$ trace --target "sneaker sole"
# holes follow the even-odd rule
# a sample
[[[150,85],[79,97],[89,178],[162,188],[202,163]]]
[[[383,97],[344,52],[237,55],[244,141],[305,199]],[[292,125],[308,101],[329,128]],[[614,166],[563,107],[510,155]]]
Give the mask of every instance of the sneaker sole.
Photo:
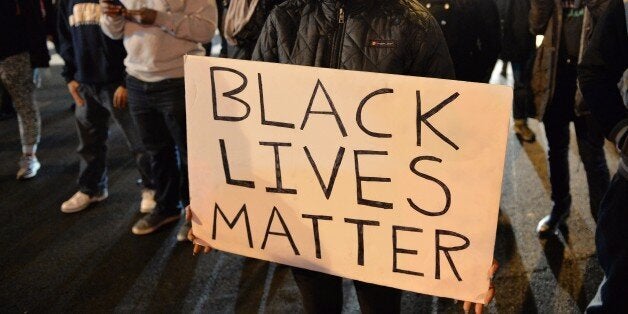
[[[156,205],[151,208],[146,208],[140,207],[140,213],[147,214],[148,214],[152,213],[154,209],[156,206]]]
[[[144,235],[149,234],[154,232],[163,226],[170,223],[177,221],[180,217],[178,214],[177,216],[173,216],[165,219],[157,225],[152,227],[153,228],[145,229],[136,229],[134,226],[132,229],[132,233],[136,235]]]
[[[33,178],[37,175],[38,171],[41,167],[41,165],[36,165],[38,166],[34,167],[30,174],[19,176],[18,175],[17,180],[25,180]]]
[[[61,212],[66,213],[74,213],[79,212],[89,207],[91,204],[101,202],[107,199],[108,197],[108,195],[105,195],[98,197],[91,201],[85,205],[81,207],[69,209],[65,209],[61,208]]]

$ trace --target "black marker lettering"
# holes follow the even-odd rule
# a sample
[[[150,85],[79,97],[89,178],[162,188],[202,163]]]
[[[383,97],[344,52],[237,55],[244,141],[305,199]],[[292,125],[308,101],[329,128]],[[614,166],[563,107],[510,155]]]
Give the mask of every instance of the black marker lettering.
[[[265,249],[269,234],[270,235],[283,236],[288,239],[293,250],[295,255],[300,255],[300,254],[296,246],[288,228],[284,220],[279,211],[275,206],[273,209],[268,223],[263,242],[261,248],[263,250]],[[270,231],[275,215],[277,216],[282,226],[284,233]]]
[[[430,110],[424,114],[421,113],[421,104],[420,91],[416,90],[417,106],[417,115],[416,119],[417,135],[417,146],[421,146],[421,138],[422,134],[421,129],[421,124],[424,124],[431,130],[440,138],[456,150],[460,149],[456,144],[435,128],[428,120],[431,117],[437,113],[448,104],[455,100],[459,95],[457,92],[452,95]]]
[[[443,189],[446,199],[444,208],[439,212],[433,212],[425,210],[421,208],[413,202],[413,200],[409,198],[406,198],[410,206],[417,211],[425,215],[430,216],[438,216],[443,215],[449,210],[451,203],[451,193],[448,187],[441,181],[431,176],[422,173],[416,170],[416,165],[419,161],[426,160],[435,161],[440,163],[442,160],[436,157],[432,156],[420,156],[413,159],[410,165],[410,170],[418,176],[436,183]]]
[[[347,137],[347,133],[340,117],[336,110],[332,100],[327,91],[320,80],[318,80],[314,90],[311,98],[303,121],[301,125],[300,129],[303,130],[309,118],[310,114],[317,114],[332,115],[334,116],[339,127],[341,133],[343,137]],[[312,108],[313,102],[314,104],[315,97],[319,88],[323,91],[324,94],[331,109],[331,111],[313,111]]]
[[[324,182],[316,164],[313,159],[309,150],[306,145],[304,150],[309,161],[314,171],[317,178],[326,198],[329,199],[332,192],[336,177],[341,163],[344,155],[345,149],[344,147],[340,147],[337,154],[327,186]]]
[[[217,236],[217,216],[219,212],[222,218],[227,224],[230,229],[233,229],[242,215],[244,215],[245,224],[248,238],[249,246],[251,248],[253,248],[253,244],[251,231],[249,219],[246,207],[246,204],[244,204],[233,220],[230,222],[224,213],[220,208],[216,202],[215,206],[213,226],[212,237],[213,240],[216,240]]]
[[[452,270],[458,281],[462,281],[462,279],[458,272],[452,259],[449,252],[452,251],[458,251],[463,250],[469,247],[470,243],[469,239],[463,235],[452,231],[445,230],[441,230],[437,229],[435,234],[436,250],[436,260],[435,279],[440,279],[440,252],[442,251],[445,255]],[[465,242],[463,245],[451,247],[445,247],[440,245],[440,236],[443,235],[453,236],[464,240]]]
[[[295,125],[290,123],[267,120],[266,121],[266,116],[264,99],[263,92],[263,85],[261,73],[258,73],[258,83],[260,100],[261,118],[261,124],[264,125],[268,125],[286,128],[289,128],[294,129]]]
[[[362,131],[369,135],[373,137],[380,138],[391,138],[392,136],[391,134],[379,133],[368,130],[363,124],[362,115],[363,108],[368,101],[375,96],[388,93],[394,93],[393,89],[385,88],[373,92],[368,95],[361,101],[357,110],[356,116],[356,120],[358,125]]]
[[[297,194],[297,189],[283,188],[281,168],[279,153],[279,147],[291,147],[290,143],[266,142],[259,142],[260,145],[265,146],[272,146],[274,149],[275,164],[276,184],[277,186],[273,188],[269,187],[266,188],[266,191],[270,193]]]
[[[364,254],[365,256],[364,247],[364,225],[373,226],[378,226],[381,224],[377,221],[364,220],[345,218],[345,223],[349,223],[356,224],[357,228],[358,252],[358,262],[357,260],[358,265],[364,266]]]
[[[393,203],[370,200],[363,198],[362,186],[362,182],[391,182],[391,178],[369,177],[364,177],[360,175],[359,168],[359,155],[388,155],[388,152],[384,151],[378,151],[357,150],[354,151],[355,169],[356,180],[357,194],[357,203],[363,205],[380,208],[387,209],[393,209]]]
[[[392,228],[393,232],[392,236],[393,244],[393,272],[402,273],[417,276],[424,276],[424,274],[420,272],[411,271],[398,268],[397,263],[397,254],[407,254],[416,255],[419,253],[415,250],[411,250],[407,249],[399,248],[398,245],[397,231],[401,231],[422,233],[424,231],[419,228],[406,227],[400,226],[394,226],[394,224]]]
[[[214,120],[231,121],[240,121],[244,120],[249,116],[251,109],[250,105],[246,101],[234,96],[245,90],[248,83],[247,77],[242,73],[234,69],[223,67],[210,67],[211,84],[212,92],[212,96],[213,114]],[[242,104],[246,108],[246,112],[243,116],[239,117],[229,116],[222,116],[218,114],[218,108],[217,93],[215,75],[215,71],[224,71],[233,73],[241,77],[243,82],[238,88],[222,93],[222,96],[236,101]]]
[[[230,169],[224,139],[219,139],[222,159],[224,172],[227,184],[245,187],[254,189],[255,185],[253,181],[239,180],[235,180],[231,178]]]
[[[321,248],[320,244],[319,225],[318,220],[323,220],[332,221],[334,217],[328,216],[313,215],[303,214],[302,217],[308,219],[312,219],[313,230],[315,246],[315,250],[316,258],[321,259]]]

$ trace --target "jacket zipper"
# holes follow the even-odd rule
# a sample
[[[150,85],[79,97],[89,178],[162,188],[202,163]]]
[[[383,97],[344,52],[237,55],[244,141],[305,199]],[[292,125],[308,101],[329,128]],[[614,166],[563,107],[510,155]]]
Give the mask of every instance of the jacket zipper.
[[[344,8],[345,7],[341,6],[338,13],[338,27],[332,48],[332,53],[331,51],[332,58],[330,68],[339,68],[341,59],[342,49],[342,43],[346,29],[346,21]]]

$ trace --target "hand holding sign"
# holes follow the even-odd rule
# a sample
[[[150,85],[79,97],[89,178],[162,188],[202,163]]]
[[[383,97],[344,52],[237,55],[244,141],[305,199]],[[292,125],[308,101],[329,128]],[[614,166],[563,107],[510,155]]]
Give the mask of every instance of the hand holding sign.
[[[493,258],[493,263],[489,270],[488,275],[490,279],[490,283],[489,288],[485,295],[484,304],[480,303],[476,303],[465,301],[463,305],[463,309],[465,313],[470,313],[471,308],[474,307],[476,314],[480,314],[483,313],[484,305],[488,305],[492,300],[494,296],[496,291],[493,282],[493,278],[499,267],[498,262]]]
[[[192,242],[193,244],[193,255],[197,255],[201,250],[205,254],[209,253],[212,249],[210,246],[204,246],[195,242],[196,237],[194,236],[192,228],[190,228],[190,229],[187,236],[188,240]],[[190,206],[185,207],[185,218],[187,222],[191,222],[193,217],[192,218],[193,214]]]

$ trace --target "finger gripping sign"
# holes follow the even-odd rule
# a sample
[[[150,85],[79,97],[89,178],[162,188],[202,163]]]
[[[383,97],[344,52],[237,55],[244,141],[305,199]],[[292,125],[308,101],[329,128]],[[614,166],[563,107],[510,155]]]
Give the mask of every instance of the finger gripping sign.
[[[489,284],[488,271],[492,261],[508,130],[512,91],[509,87],[426,78],[202,57],[186,56],[185,67],[189,172],[193,227],[198,242],[219,250],[415,292],[482,303]]]

